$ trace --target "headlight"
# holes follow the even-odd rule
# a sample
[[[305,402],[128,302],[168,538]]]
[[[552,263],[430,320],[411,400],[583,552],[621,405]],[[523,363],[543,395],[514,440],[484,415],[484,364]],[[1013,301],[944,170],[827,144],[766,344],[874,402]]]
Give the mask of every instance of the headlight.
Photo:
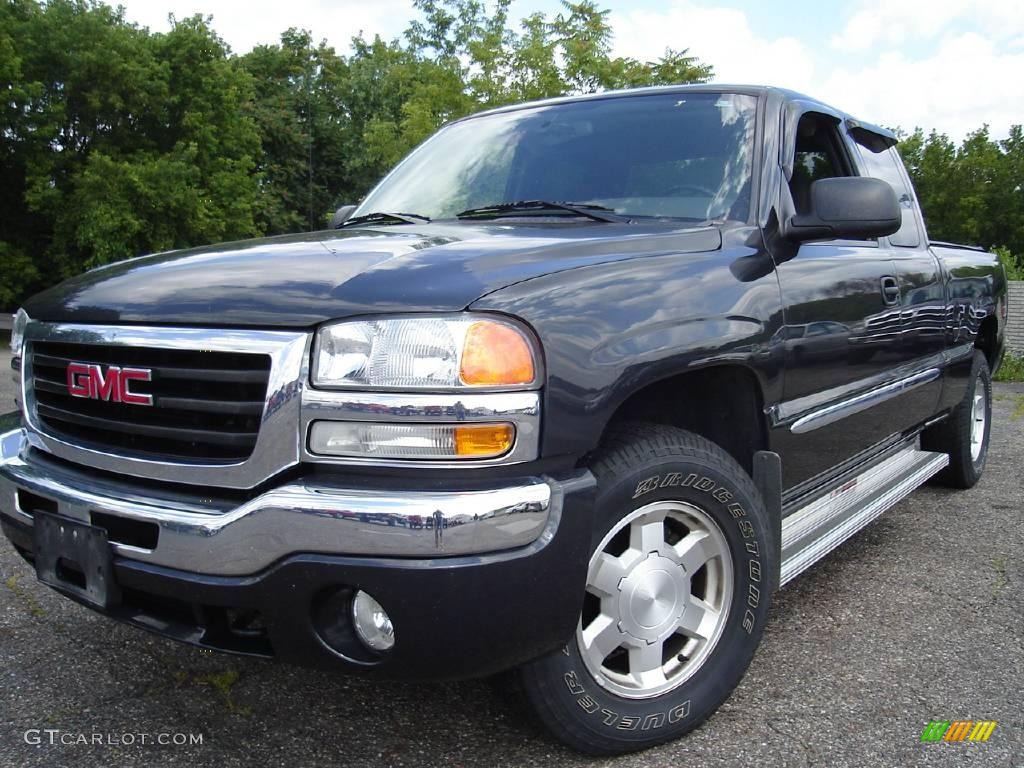
[[[13,322],[10,346],[14,357],[21,357],[25,331],[29,320],[29,317],[24,309],[20,309],[13,315]]]
[[[324,327],[318,333],[314,361],[313,382],[315,386],[327,388],[382,388],[408,390],[482,388],[524,388],[539,383],[538,357],[526,332],[511,322],[487,316],[460,315],[448,317],[413,317],[341,322]]]

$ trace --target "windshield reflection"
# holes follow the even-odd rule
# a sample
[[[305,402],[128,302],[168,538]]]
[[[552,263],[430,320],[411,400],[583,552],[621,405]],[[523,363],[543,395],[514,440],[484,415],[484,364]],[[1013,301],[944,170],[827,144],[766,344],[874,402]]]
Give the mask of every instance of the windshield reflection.
[[[384,211],[402,211],[437,219],[452,219],[460,211],[514,201],[540,200],[599,205],[624,216],[694,220],[748,219],[756,98],[735,93],[677,92],[587,100],[512,110],[468,119],[444,128],[404,160],[364,201],[352,216]]]

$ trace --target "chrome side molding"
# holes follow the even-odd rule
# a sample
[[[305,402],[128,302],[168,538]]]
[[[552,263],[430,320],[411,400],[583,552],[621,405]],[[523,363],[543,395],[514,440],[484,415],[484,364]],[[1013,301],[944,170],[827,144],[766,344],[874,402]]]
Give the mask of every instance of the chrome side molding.
[[[913,447],[907,447],[857,476],[846,481],[832,491],[785,518],[782,524],[782,560],[780,586],[790,581],[908,495],[947,465],[950,459],[946,454],[921,451]]]
[[[817,410],[798,419],[789,427],[793,434],[803,434],[828,425],[872,407],[936,380],[942,375],[939,368],[931,368],[914,375],[886,384],[870,391]]]

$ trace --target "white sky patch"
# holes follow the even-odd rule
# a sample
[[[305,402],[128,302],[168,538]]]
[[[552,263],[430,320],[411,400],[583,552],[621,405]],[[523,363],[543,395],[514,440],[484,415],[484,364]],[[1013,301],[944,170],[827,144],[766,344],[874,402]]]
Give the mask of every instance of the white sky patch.
[[[899,51],[886,51],[874,58],[869,66],[856,69],[837,69],[826,78],[822,86],[822,93],[842,95],[843,108],[874,122],[910,130],[916,127],[940,130],[957,140],[987,122],[994,137],[1005,137],[1011,124],[1024,122],[1024,51],[1001,50],[991,41],[975,32],[947,37],[937,43],[930,55],[916,60],[909,59]],[[892,73],[900,73],[894,84]]]
[[[917,126],[949,134],[955,141],[987,122],[994,137],[1005,137],[1010,126],[1024,121],[1024,0],[847,0],[815,6],[802,1],[789,9],[749,0],[629,0],[598,0],[599,7],[610,7],[615,53],[644,61],[657,60],[667,48],[689,48],[690,53],[713,65],[717,82],[765,84],[791,88],[825,100],[868,121],[910,130]],[[415,14],[411,0],[122,0],[128,19],[165,32],[168,12],[182,18],[198,13],[214,16],[213,27],[236,53],[244,53],[256,45],[277,43],[281,32],[292,26],[310,30],[315,41],[325,39],[341,53],[348,52],[351,38],[361,32],[370,39],[376,34],[387,40],[400,37]],[[514,0],[513,18],[538,9],[553,18],[561,9],[556,0]],[[769,21],[785,34],[767,35],[762,29]],[[789,15],[781,26],[778,14]]]
[[[982,7],[967,0],[902,0],[898,2],[858,4],[843,27],[835,13],[837,33],[832,39],[809,40],[799,36],[799,20],[794,18],[793,35],[772,38],[760,34],[747,11],[686,0],[676,0],[662,9],[615,11],[613,17],[616,53],[645,60],[655,58],[667,47],[689,47],[691,53],[715,66],[715,81],[752,83],[783,86],[807,93],[868,121],[892,127],[935,129],[958,140],[987,122],[994,137],[1004,137],[1012,124],[1024,122],[1024,50],[1018,44],[1024,29],[1024,4],[1019,0],[991,0]]]
[[[791,36],[766,39],[757,35],[744,11],[723,7],[707,7],[688,2],[673,2],[664,10],[618,10],[613,12],[611,19],[615,33],[614,48],[616,54],[645,61],[658,59],[668,47],[677,50],[684,48],[704,62],[714,64],[716,82],[772,84],[799,90],[809,89],[813,85],[814,61],[805,43]]]
[[[376,0],[332,2],[328,0],[251,0],[247,3],[236,0],[109,0],[125,7],[127,19],[148,27],[155,33],[169,30],[168,13],[180,19],[199,14],[213,17],[213,30],[230,45],[233,52],[242,54],[259,45],[279,43],[281,33],[292,27],[311,31],[315,44],[325,39],[340,53],[348,52],[351,39],[362,32],[367,39],[372,39],[376,33],[386,40],[401,36],[415,14],[410,0]]]
[[[831,45],[838,50],[854,52],[867,50],[877,45],[898,46],[911,42],[933,40],[945,32],[973,29],[993,39],[1004,40],[1024,34],[1024,7],[1019,0],[987,0],[982,3],[975,0],[904,0],[886,3],[861,1],[844,26],[831,40]]]

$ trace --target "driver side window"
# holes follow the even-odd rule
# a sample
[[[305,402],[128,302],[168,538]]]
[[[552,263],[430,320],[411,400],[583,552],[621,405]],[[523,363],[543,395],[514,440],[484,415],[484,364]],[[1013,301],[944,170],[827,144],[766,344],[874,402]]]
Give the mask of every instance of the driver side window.
[[[802,116],[798,124],[793,172],[788,185],[796,214],[810,213],[811,204],[810,187],[813,182],[820,179],[853,175],[839,135],[835,119],[824,114],[809,112]]]

